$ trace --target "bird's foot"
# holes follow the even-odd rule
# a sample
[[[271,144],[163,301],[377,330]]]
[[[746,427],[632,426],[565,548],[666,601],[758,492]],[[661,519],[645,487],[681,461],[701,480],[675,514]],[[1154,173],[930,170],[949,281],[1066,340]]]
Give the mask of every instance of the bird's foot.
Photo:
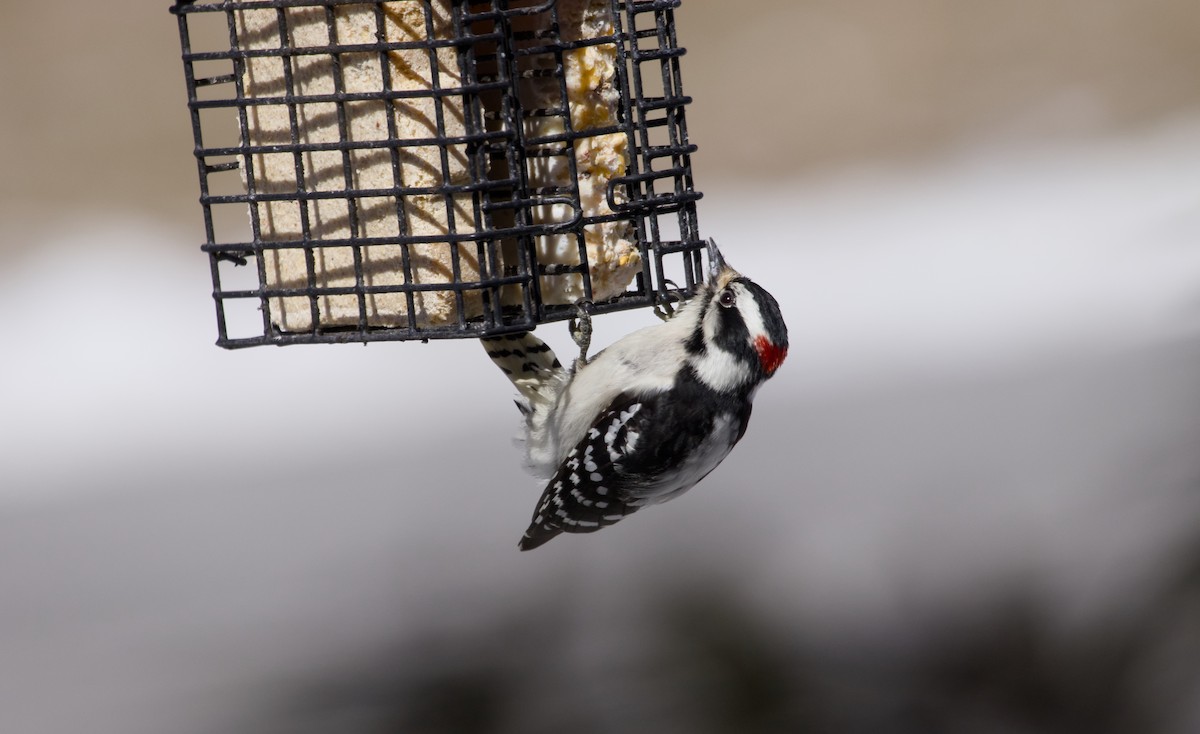
[[[577,362],[577,366],[587,365],[588,360],[587,355],[590,345],[592,334],[591,316],[588,310],[592,305],[589,301],[581,300],[575,304],[578,319],[573,318],[569,322],[569,330],[572,338],[580,349],[580,353]]]
[[[671,319],[677,310],[675,304],[682,300],[678,286],[672,281],[668,279],[663,281],[663,286],[659,292],[658,298],[655,303],[653,309],[654,314],[661,320],[665,322]],[[666,288],[667,285],[673,286],[670,289]]]

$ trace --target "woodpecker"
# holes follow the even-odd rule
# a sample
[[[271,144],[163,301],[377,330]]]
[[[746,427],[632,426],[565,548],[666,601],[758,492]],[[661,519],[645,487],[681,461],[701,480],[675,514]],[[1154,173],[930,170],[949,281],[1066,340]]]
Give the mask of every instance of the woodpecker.
[[[521,394],[516,404],[525,418],[524,439],[527,468],[546,482],[529,527],[518,544],[521,551],[535,549],[561,533],[590,533],[613,524],[644,507],[680,496],[716,468],[746,432],[756,391],[782,365],[788,350],[787,330],[777,302],[770,293],[729,266],[712,240],[708,241],[709,277],[686,302],[664,313],[664,321],[629,334],[589,359],[590,321],[584,310],[574,334],[581,355],[565,369],[548,345],[530,333],[484,338],[484,348]]]

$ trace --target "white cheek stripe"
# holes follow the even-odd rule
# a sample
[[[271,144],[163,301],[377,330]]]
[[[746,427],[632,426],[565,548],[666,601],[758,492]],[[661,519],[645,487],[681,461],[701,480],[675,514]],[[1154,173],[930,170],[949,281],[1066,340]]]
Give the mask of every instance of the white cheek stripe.
[[[746,326],[752,343],[758,336],[767,336],[767,331],[762,316],[760,305],[757,300],[750,291],[740,284],[734,284],[737,292],[739,310]]]

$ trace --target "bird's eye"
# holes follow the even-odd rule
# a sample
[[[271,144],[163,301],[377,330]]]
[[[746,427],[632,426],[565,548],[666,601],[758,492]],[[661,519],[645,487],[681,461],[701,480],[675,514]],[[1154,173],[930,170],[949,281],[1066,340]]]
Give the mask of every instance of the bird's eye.
[[[728,308],[733,306],[735,302],[735,294],[730,290],[723,290],[718,298],[718,303],[723,307]]]

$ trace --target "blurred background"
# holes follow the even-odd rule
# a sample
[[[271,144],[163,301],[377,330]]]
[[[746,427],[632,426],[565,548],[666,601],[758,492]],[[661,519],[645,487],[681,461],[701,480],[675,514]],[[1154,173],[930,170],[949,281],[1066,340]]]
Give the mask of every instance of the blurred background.
[[[175,23],[167,1],[113,0],[103,3],[13,3],[0,27],[0,312],[5,313],[0,382],[0,731],[27,734],[519,732],[1200,732],[1200,5],[1191,0],[763,0],[737,4],[686,0],[677,15],[692,139],[702,233],[719,239],[729,260],[777,295],[791,328],[791,359],[760,393],[748,437],[722,466],[687,497],[591,536],[564,537],[531,554],[515,549],[541,488],[521,471],[509,385],[473,342],[219,350]],[[597,319],[598,345],[654,318],[641,311]],[[566,351],[565,327],[542,330]]]

